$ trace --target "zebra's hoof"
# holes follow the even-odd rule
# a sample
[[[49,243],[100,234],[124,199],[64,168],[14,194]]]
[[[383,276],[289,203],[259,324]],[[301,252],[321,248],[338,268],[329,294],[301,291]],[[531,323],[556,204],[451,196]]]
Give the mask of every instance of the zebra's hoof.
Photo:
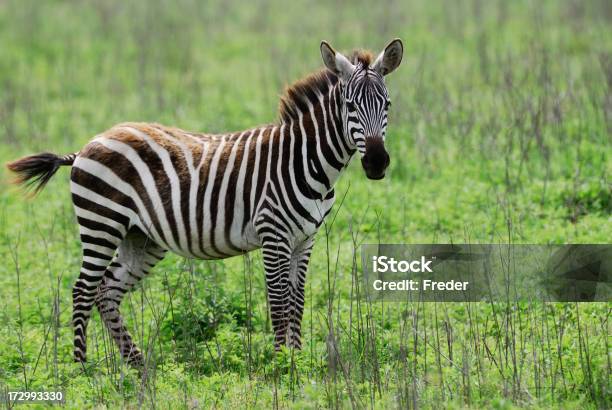
[[[140,369],[144,367],[144,358],[141,352],[133,352],[126,359],[128,364],[132,367],[138,369]]]
[[[74,352],[74,362],[77,363],[86,363],[86,355],[83,353],[79,351],[75,351],[77,352]]]

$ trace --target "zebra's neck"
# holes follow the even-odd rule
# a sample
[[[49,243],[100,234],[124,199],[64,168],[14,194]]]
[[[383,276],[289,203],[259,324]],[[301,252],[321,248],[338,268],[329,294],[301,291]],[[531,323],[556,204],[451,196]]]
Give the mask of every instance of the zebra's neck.
[[[355,151],[349,144],[343,127],[340,83],[338,82],[325,93],[319,93],[318,98],[301,106],[297,106],[297,115],[290,121],[283,123],[281,127],[286,134],[290,134],[292,145],[296,143],[302,144],[302,158],[294,158],[297,167],[303,166],[303,178],[301,172],[297,172],[296,183],[307,184],[306,189],[312,192],[317,197],[325,197],[331,191],[343,171],[349,163]],[[301,151],[294,150],[295,154]]]

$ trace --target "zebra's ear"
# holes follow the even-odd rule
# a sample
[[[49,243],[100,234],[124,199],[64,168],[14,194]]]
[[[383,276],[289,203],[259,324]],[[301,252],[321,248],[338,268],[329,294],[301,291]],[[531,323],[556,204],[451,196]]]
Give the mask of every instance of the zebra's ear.
[[[379,55],[371,67],[384,77],[396,69],[401,64],[403,53],[403,45],[401,40],[397,38],[390,42]]]
[[[343,55],[335,51],[326,41],[322,41],[320,47],[322,58],[326,67],[337,75],[341,79],[345,81],[349,78],[355,69],[355,66]]]

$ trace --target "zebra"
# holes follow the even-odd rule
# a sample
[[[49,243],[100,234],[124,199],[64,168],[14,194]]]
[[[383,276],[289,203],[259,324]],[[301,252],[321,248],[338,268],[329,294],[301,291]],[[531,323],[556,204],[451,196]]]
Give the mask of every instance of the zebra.
[[[223,259],[261,248],[275,347],[301,348],[301,324],[304,307],[304,286],[315,235],[334,204],[334,185],[357,151],[367,178],[375,180],[383,178],[391,160],[384,146],[390,100],[384,77],[396,69],[402,61],[403,45],[399,38],[389,43],[375,59],[369,51],[356,50],[350,58],[336,51],[324,40],[319,46],[325,67],[287,87],[280,101],[278,122],[238,132],[223,134],[197,133],[153,123],[121,123],[96,136],[78,152],[63,156],[47,153],[29,156],[6,164],[16,175],[16,182],[39,192],[61,166],[71,166],[70,188],[82,246],[82,266],[72,291],[73,304],[74,358],[76,362],[86,362],[86,331],[94,305],[119,349],[123,360],[135,367],[143,366],[144,358],[125,326],[119,308],[123,297],[170,251],[188,258]]]

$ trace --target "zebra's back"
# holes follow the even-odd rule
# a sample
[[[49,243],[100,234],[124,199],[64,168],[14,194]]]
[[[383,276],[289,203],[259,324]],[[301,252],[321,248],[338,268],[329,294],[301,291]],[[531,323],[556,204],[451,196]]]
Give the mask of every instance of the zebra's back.
[[[106,224],[111,229],[121,232],[137,226],[159,245],[184,256],[211,259],[233,256],[260,247],[252,225],[252,218],[266,178],[265,166],[255,160],[260,150],[254,149],[256,140],[268,137],[271,130],[266,128],[225,135],[198,134],[156,124],[124,122],[99,135],[83,148],[76,158],[71,175],[71,188],[77,216],[87,223],[94,213],[101,217],[95,222]]]

